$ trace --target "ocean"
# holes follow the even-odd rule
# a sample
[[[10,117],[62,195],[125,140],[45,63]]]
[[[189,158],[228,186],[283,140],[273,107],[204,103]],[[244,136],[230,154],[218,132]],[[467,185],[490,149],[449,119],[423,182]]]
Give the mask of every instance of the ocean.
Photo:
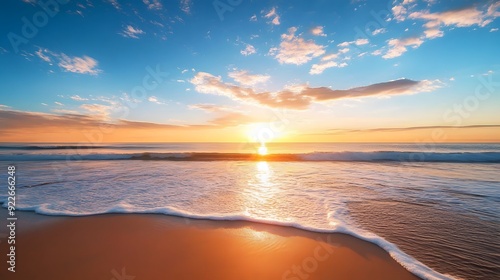
[[[7,182],[7,165],[16,165],[17,187],[16,205],[18,210],[34,211],[40,214],[74,216],[108,213],[161,213],[189,218],[219,220],[244,220],[294,227],[310,231],[346,233],[377,244],[410,271],[424,279],[499,279],[500,236],[500,144],[431,144],[267,143],[268,154],[264,156],[255,155],[259,145],[228,143],[150,143],[88,145],[71,143],[39,144],[4,144],[0,145],[0,161],[4,171],[0,177],[1,182]],[[6,208],[7,184],[1,183],[0,188],[0,200]]]

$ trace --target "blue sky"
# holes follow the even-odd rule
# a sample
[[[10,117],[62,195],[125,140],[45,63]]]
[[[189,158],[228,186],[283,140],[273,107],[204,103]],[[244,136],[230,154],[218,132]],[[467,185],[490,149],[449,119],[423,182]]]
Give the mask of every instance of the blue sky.
[[[238,1],[154,0],[132,1],[115,0],[55,1],[8,0],[1,4],[0,81],[2,122],[9,122],[9,118],[27,119],[8,126],[9,141],[24,140],[17,132],[34,116],[43,117],[46,128],[53,127],[52,135],[57,135],[61,130],[74,129],[83,122],[77,118],[89,118],[96,122],[85,126],[108,123],[127,130],[127,122],[163,125],[163,130],[171,132],[156,140],[188,141],[196,132],[209,135],[209,141],[240,140],[255,129],[270,129],[277,140],[313,140],[310,135],[322,135],[317,139],[334,141],[338,135],[329,135],[332,129],[352,130],[396,127],[471,126],[500,124],[499,70],[500,60],[497,49],[500,44],[500,1],[439,1],[435,0],[369,1]],[[269,125],[277,116],[287,125],[278,132]],[[73,121],[51,124],[50,120],[68,117]],[[498,133],[498,127],[491,127],[485,134]],[[78,139],[76,131],[67,141]],[[476,95],[478,86],[484,95]],[[172,133],[183,137],[169,137]]]

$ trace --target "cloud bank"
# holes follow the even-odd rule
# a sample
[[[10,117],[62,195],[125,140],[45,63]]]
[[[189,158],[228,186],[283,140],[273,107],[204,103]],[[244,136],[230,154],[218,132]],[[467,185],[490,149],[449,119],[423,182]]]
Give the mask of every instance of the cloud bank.
[[[356,98],[374,96],[388,96],[405,95],[433,91],[441,86],[441,82],[425,80],[421,81],[415,81],[407,79],[402,79],[343,90],[336,90],[325,87],[312,88],[307,86],[302,88],[297,91],[286,89],[276,92],[257,92],[252,88],[235,85],[229,83],[223,82],[221,77],[204,72],[198,72],[190,81],[198,92],[206,94],[211,94],[225,96],[235,100],[248,102],[274,108],[284,108],[300,110],[306,109],[313,103],[329,101],[347,98]]]

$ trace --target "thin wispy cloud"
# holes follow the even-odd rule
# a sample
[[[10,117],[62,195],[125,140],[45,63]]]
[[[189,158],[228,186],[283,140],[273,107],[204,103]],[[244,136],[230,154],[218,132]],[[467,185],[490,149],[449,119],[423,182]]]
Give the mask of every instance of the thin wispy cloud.
[[[39,50],[35,52],[35,55],[39,57],[43,61],[49,63],[49,65],[56,63],[62,69],[67,72],[82,74],[96,75],[103,71],[98,68],[98,61],[88,56],[77,57],[75,56],[69,56],[63,53],[56,53],[46,49],[39,48]]]
[[[105,117],[107,116],[111,113],[112,107],[108,105],[98,104],[82,104],[80,107],[89,113],[93,115],[101,116]]]
[[[110,0],[106,1],[109,2],[115,9],[120,10],[121,8],[120,4],[119,4],[118,0]]]
[[[85,101],[89,100],[88,98],[84,98],[79,96],[80,95],[72,95],[74,96],[70,96],[70,99],[77,101]]]
[[[276,7],[273,7],[273,8],[266,13],[265,13],[264,17],[270,20],[269,24],[270,23],[274,25],[280,25],[280,16],[277,14]]]
[[[431,126],[427,126],[405,127],[381,128],[357,129],[339,129],[335,128],[330,130],[329,128],[330,134],[346,134],[351,133],[374,132],[395,132],[408,131],[417,130],[440,129],[456,129],[479,128],[500,128],[500,124],[494,124],[492,125],[477,125],[455,126],[449,125]]]
[[[183,12],[187,14],[190,14],[191,12],[192,0],[181,0],[180,7]]]
[[[216,114],[215,117],[204,124],[192,124],[180,125],[133,121],[120,119],[116,120],[110,120],[106,118],[106,108],[90,104],[84,107],[96,114],[88,115],[82,114],[71,110],[57,109],[52,113],[26,112],[11,110],[0,107],[0,125],[3,135],[16,135],[20,131],[24,131],[28,128],[32,133],[43,134],[49,134],[60,133],[69,134],[73,133],[76,137],[81,136],[82,130],[90,130],[104,127],[109,131],[113,131],[113,133],[106,136],[113,136],[122,132],[126,135],[138,135],[132,132],[148,131],[153,134],[170,130],[176,131],[183,130],[214,129],[235,126],[255,122],[257,119],[236,111],[217,111],[223,114]]]
[[[263,120],[245,114],[235,109],[230,107],[213,104],[201,103],[203,104],[193,104],[188,106],[190,109],[201,110],[206,112],[215,114],[214,118],[208,121],[209,124],[219,126],[225,127],[232,126],[237,126],[241,125],[255,122]]]
[[[163,105],[167,104],[166,102],[155,96],[150,96],[149,98],[148,96],[148,101],[159,105]]]
[[[359,38],[359,39],[352,41],[346,41],[338,44],[337,46],[340,47],[348,47],[348,46],[353,44],[357,46],[360,46],[365,45],[369,43],[369,39],[365,38]]]
[[[46,132],[57,131],[72,129],[80,131],[83,129],[100,127],[104,125],[107,126],[127,128],[147,128],[153,126],[164,128],[184,128],[182,126],[144,123],[127,121],[123,120],[119,120],[110,123],[103,119],[102,116],[77,114],[57,114],[33,112],[25,112],[10,110],[0,110],[0,123],[3,130],[19,130],[31,128],[35,131],[40,128],[44,128]],[[96,110],[96,108],[89,106],[89,110]]]
[[[48,52],[48,50],[44,50],[40,48],[39,50],[35,52],[36,55],[44,61],[50,63],[52,62],[51,58],[47,55],[43,53],[46,52]]]
[[[128,25],[124,27],[124,28],[119,34],[123,36],[124,37],[138,39],[139,37],[139,35],[141,35],[145,33],[144,31],[138,28],[136,28],[130,25]]]
[[[160,0],[143,0],[143,2],[147,7],[148,9],[155,10],[160,10],[164,7],[163,6]]]

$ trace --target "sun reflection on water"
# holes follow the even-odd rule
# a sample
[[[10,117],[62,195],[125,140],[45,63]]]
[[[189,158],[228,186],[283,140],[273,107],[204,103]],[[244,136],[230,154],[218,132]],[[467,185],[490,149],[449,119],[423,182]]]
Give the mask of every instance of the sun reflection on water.
[[[281,217],[280,212],[276,207],[276,198],[279,194],[280,190],[278,182],[274,181],[273,170],[271,164],[265,161],[259,161],[254,163],[255,165],[253,174],[249,174],[244,192],[245,210],[245,214],[255,218],[274,221],[275,220],[280,220]]]

